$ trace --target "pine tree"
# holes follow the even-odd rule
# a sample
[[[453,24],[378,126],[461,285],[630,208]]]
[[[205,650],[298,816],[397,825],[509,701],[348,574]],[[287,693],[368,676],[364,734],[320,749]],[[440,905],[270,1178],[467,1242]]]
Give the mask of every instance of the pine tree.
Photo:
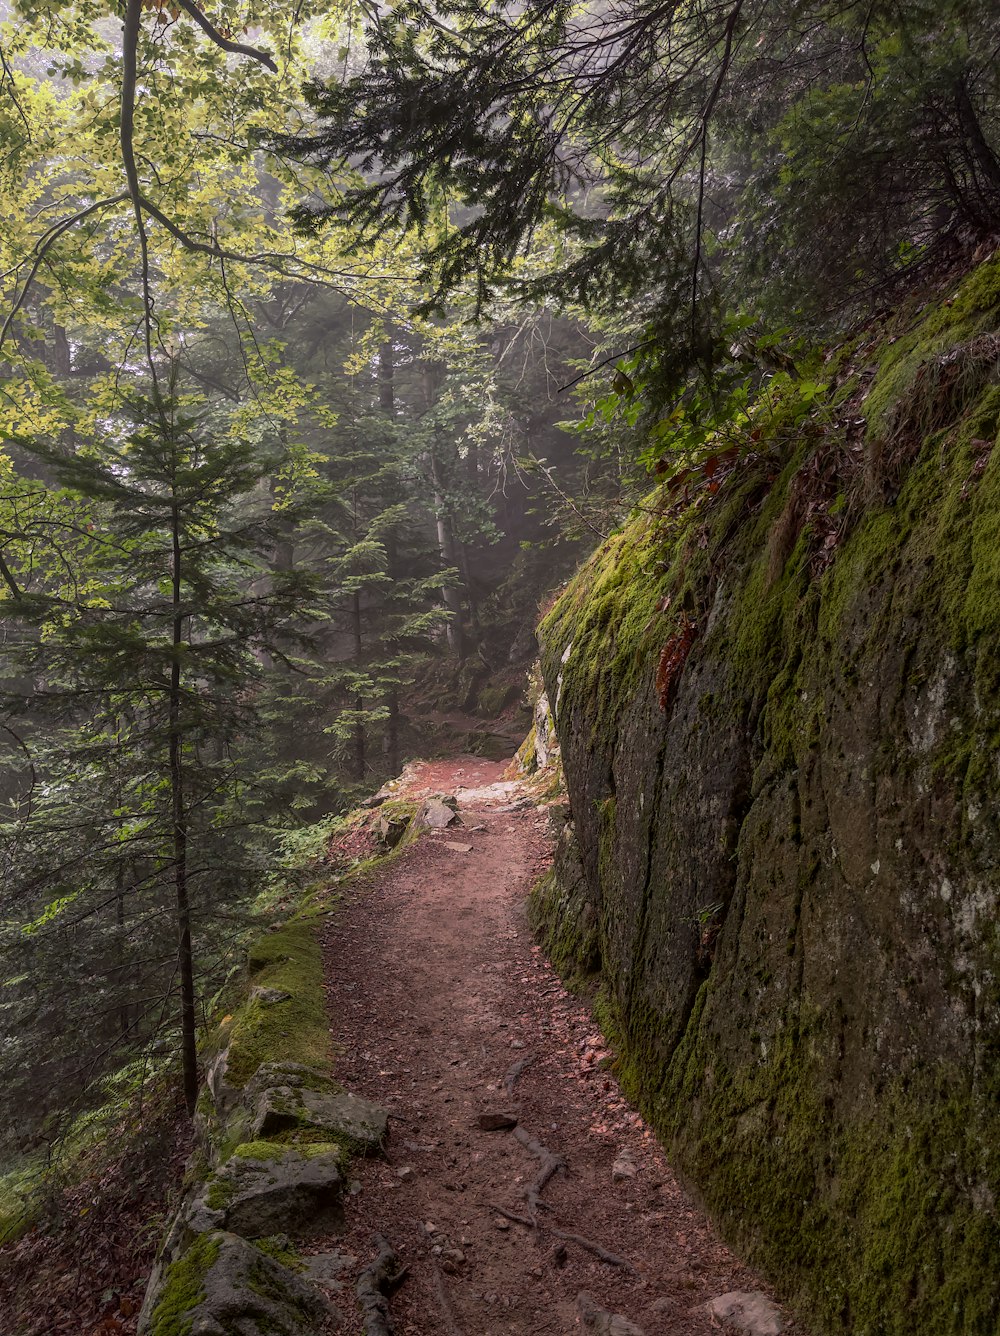
[[[159,992],[145,998],[135,1026],[125,1020],[127,989],[115,988],[121,1030],[144,1036],[169,997],[176,1009],[185,1100],[192,1112],[197,1094],[196,915],[203,942],[225,885],[241,881],[233,836],[241,825],[239,751],[255,730],[264,654],[285,654],[315,587],[303,574],[271,568],[275,516],[268,480],[285,463],[276,452],[233,433],[217,433],[183,401],[174,375],[144,401],[134,399],[91,447],[66,457],[37,443],[22,443],[61,479],[58,556],[40,589],[4,603],[6,625],[30,632],[21,643],[20,671],[31,687],[6,693],[6,710],[49,721],[36,763],[36,782],[11,813],[13,896],[24,896],[17,909],[40,906],[20,935],[27,951],[115,906],[120,938],[150,923]],[[114,971],[114,933],[98,932],[91,943],[89,968],[107,976]],[[163,915],[170,907],[175,945],[164,951]],[[15,563],[11,578],[29,587],[32,571]],[[91,812],[90,822],[66,821],[73,808]],[[69,831],[73,859],[63,858]]]

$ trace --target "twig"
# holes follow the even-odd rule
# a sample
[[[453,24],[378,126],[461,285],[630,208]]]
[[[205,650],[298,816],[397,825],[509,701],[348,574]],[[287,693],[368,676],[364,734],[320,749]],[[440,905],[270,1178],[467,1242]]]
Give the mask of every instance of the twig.
[[[510,1067],[504,1079],[504,1085],[508,1095],[513,1096],[514,1086],[524,1071],[536,1061],[538,1056],[536,1053],[530,1053],[517,1061]]]
[[[393,1330],[389,1314],[389,1299],[406,1278],[410,1269],[406,1266],[400,1266],[398,1257],[384,1236],[378,1234],[375,1239],[378,1250],[376,1258],[361,1272],[356,1285],[356,1292],[362,1311],[362,1327],[364,1336],[393,1336]]]
[[[587,1251],[608,1265],[622,1269],[631,1274],[637,1274],[635,1267],[625,1259],[621,1258],[605,1249],[600,1245],[577,1234],[549,1227],[552,1234],[563,1241],[573,1243]]]

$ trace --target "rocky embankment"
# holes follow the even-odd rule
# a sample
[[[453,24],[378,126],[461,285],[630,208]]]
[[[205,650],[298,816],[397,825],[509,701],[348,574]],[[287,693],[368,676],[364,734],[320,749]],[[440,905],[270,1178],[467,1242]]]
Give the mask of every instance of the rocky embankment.
[[[1000,262],[989,261],[944,297],[862,331],[816,366],[809,384],[790,380],[748,421],[743,446],[706,461],[651,497],[637,518],[600,548],[542,625],[542,664],[573,809],[554,872],[537,894],[534,915],[562,969],[600,982],[606,1022],[621,1048],[621,1075],[726,1234],[826,1331],[866,1336],[994,1336],[1000,1324],[995,1265],[1000,1252],[1000,940],[998,936],[1000,649]]]

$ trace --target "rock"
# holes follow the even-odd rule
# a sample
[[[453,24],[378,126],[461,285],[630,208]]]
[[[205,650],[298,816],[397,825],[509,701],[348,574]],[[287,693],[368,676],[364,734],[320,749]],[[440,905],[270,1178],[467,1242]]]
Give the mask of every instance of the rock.
[[[138,1336],[146,1336],[165,1323],[172,1330],[183,1330],[193,1336],[313,1336],[319,1326],[333,1316],[334,1310],[316,1289],[283,1264],[232,1233],[219,1231],[202,1236],[166,1270],[158,1292],[140,1316]]]
[[[614,1161],[612,1168],[612,1178],[614,1182],[622,1182],[636,1178],[637,1169],[628,1149],[623,1149]]]
[[[357,1153],[368,1155],[381,1153],[387,1134],[389,1118],[383,1109],[360,1096],[329,1082],[325,1082],[314,1090],[308,1086],[274,1086],[263,1089],[254,1102],[252,1130],[253,1139],[262,1139],[292,1128],[314,1128]]]
[[[454,852],[467,853],[473,851],[473,845],[448,841],[444,841],[442,846]]]
[[[660,1316],[674,1312],[678,1306],[676,1300],[668,1296],[662,1296],[651,1303],[648,1310],[652,1315]]]
[[[228,1065],[229,1049],[228,1045],[208,1063],[205,1070],[205,1084],[213,1102],[216,1114],[222,1118],[238,1102],[240,1092],[226,1080]]]
[[[258,1238],[285,1232],[300,1237],[309,1237],[341,1228],[343,1224],[343,1183],[340,1171],[340,1147],[331,1147],[323,1153],[304,1155],[290,1148],[274,1157],[262,1158],[234,1155],[215,1177],[210,1188],[209,1200],[224,1201],[225,1226],[228,1231],[249,1238]]]
[[[262,1064],[245,1087],[243,1093],[245,1102],[251,1105],[265,1089],[280,1086],[297,1088],[306,1087],[315,1088],[332,1084],[328,1077],[303,1064],[289,1061]]]
[[[621,1314],[613,1314],[602,1308],[586,1292],[580,1291],[577,1296],[577,1307],[582,1328],[594,1336],[644,1336],[643,1330]]]
[[[410,817],[383,812],[376,823],[376,830],[380,840],[388,848],[395,848],[404,836],[410,824]]]
[[[292,994],[282,990],[257,986],[251,990],[250,1000],[258,1002],[262,1005],[268,1006],[277,1004],[291,999]]]
[[[712,1300],[705,1306],[709,1314],[729,1330],[743,1333],[747,1336],[780,1336],[785,1327],[784,1318],[779,1308],[765,1295],[759,1292],[731,1292]]]
[[[452,798],[445,798],[438,796],[427,799],[419,815],[419,823],[434,829],[444,829],[457,821],[456,800]]]
[[[326,1286],[339,1289],[343,1285],[342,1275],[356,1265],[358,1258],[347,1252],[332,1251],[318,1254],[303,1258],[305,1273],[309,1279]]]
[[[415,1171],[413,1167],[407,1165],[400,1167],[397,1171],[397,1176],[401,1182],[407,1182],[413,1180],[415,1176]]]
[[[489,1112],[478,1115],[477,1126],[484,1131],[503,1131],[510,1130],[517,1126],[518,1120],[516,1116],[503,1112]]]

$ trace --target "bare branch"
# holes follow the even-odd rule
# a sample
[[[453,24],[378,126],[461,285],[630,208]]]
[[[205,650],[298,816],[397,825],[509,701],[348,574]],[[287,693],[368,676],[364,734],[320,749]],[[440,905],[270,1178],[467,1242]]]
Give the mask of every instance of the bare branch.
[[[179,7],[185,11],[217,46],[229,53],[244,55],[256,60],[274,73],[278,73],[278,67],[271,55],[267,50],[232,41],[217,30],[192,0],[178,0]]]

